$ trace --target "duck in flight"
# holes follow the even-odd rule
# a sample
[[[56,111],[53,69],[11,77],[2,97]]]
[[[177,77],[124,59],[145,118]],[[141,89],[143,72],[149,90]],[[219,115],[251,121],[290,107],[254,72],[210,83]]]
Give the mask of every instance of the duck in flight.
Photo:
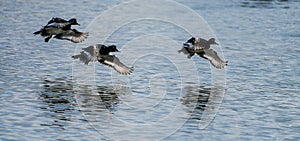
[[[131,73],[132,73],[133,69],[132,67],[129,67],[123,64],[115,55],[111,55],[110,52],[119,52],[115,45],[107,46],[101,44],[97,44],[84,48],[81,49],[83,50],[80,54],[72,56],[73,59],[78,59],[83,62],[84,62],[84,64],[88,65],[89,62],[93,62],[97,61],[102,64],[106,65],[112,68],[116,71],[120,73],[120,74],[127,75]]]
[[[83,41],[87,38],[89,33],[87,32],[80,32],[75,29],[72,29],[71,26],[74,25],[80,25],[75,18],[73,18],[69,20],[68,21],[61,18],[59,18],[55,17],[51,19],[46,26],[42,27],[39,31],[34,32],[33,34],[37,35],[39,34],[44,37],[45,37],[45,42],[48,42],[54,35],[54,38],[64,40],[69,40],[75,43],[78,43]]]
[[[191,58],[195,53],[199,55],[201,57],[209,61],[215,68],[222,69],[228,64],[228,61],[223,61],[218,55],[216,51],[211,48],[210,47],[211,44],[217,44],[214,38],[209,39],[208,41],[206,40],[205,39],[192,37],[193,38],[189,39],[185,44],[184,42],[182,49],[177,52],[182,53],[180,52],[185,53],[183,54],[187,55],[187,58]],[[192,47],[189,45],[192,44]]]

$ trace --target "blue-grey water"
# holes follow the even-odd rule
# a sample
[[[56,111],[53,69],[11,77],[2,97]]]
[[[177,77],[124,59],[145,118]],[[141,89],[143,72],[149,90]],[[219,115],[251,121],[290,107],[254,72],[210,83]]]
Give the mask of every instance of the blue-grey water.
[[[102,28],[102,23],[112,23],[119,15],[115,15],[109,20],[102,21],[95,18],[110,9],[130,1],[62,1],[58,0],[42,1],[0,0],[1,9],[0,34],[1,38],[0,67],[0,140],[161,140],[300,140],[300,71],[299,67],[300,43],[300,2],[296,0],[200,0],[176,1],[184,6],[201,15],[213,31],[199,29],[196,33],[206,38],[214,33],[221,46],[213,46],[224,59],[230,61],[225,70],[216,70],[210,67],[208,62],[196,56],[191,60],[176,52],[191,35],[178,25],[164,21],[152,19],[145,19],[125,24],[110,34],[106,41],[100,39],[102,34],[108,32],[111,27],[107,24]],[[90,44],[103,42],[110,44],[116,44],[122,51],[116,54],[123,63],[134,67],[134,73],[128,77],[119,75],[111,69],[97,63],[86,66],[79,62],[72,60],[71,56]],[[51,17],[71,18],[75,17],[81,25],[73,27],[81,31],[89,31],[90,35],[86,41],[76,44],[66,41],[61,41],[53,39],[48,43],[44,42],[42,37],[31,34],[41,28]],[[178,13],[165,13],[161,14],[189,23],[193,26],[194,21],[178,15],[187,14],[178,9]],[[158,12],[162,10],[168,10],[167,5],[154,5]],[[221,81],[219,85],[214,84],[217,79]],[[131,17],[124,16],[123,20]],[[165,43],[169,39],[173,40]]]

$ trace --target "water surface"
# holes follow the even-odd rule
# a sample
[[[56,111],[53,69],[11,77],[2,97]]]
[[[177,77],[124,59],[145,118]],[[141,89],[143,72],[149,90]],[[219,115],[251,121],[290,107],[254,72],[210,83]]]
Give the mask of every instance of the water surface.
[[[79,44],[51,39],[49,43],[44,43],[41,37],[31,35],[52,17],[60,17],[67,18],[76,17],[81,26],[75,27],[79,30],[85,31],[93,19],[106,10],[126,1],[79,2],[67,1],[1,1],[1,15],[0,28],[1,33],[0,104],[0,140],[133,140],[137,138],[144,140],[150,139],[179,140],[300,140],[299,90],[300,86],[299,54],[300,36],[300,3],[296,0],[285,1],[275,0],[262,1],[256,0],[177,1],[187,6],[202,16],[214,31],[221,46],[215,46],[219,51],[223,51],[224,58],[229,61],[229,65],[226,69],[226,85],[220,87],[212,84],[211,69],[208,62],[195,56],[192,61],[187,59],[181,54],[177,54],[176,50],[181,48],[176,45],[185,41],[190,34],[176,26],[162,21],[144,20],[122,27],[110,37],[106,43],[116,43],[123,51],[117,55],[125,62],[136,67],[134,72],[130,77],[120,76],[110,69],[99,64],[93,64],[86,66],[79,62],[72,60],[71,56],[79,52],[80,48],[88,46],[93,37],[89,37],[87,41]],[[149,49],[144,52],[151,52],[157,55],[139,56],[126,56],[126,53],[137,53],[130,47],[136,47],[139,38],[132,39],[127,37],[146,37],[147,41],[142,45]],[[165,47],[163,40],[170,38],[176,41],[168,43],[175,46]],[[194,73],[189,70],[189,66],[196,66],[197,78],[192,77]],[[202,115],[213,115],[216,110],[217,115],[207,120]],[[202,122],[209,123],[204,129],[198,127]],[[153,49],[160,48],[157,44],[163,45],[163,53]],[[225,87],[226,91],[223,100],[222,93]],[[160,33],[160,36],[146,35]],[[179,108],[176,113],[172,114],[175,108]],[[137,61],[134,57],[141,57]],[[177,70],[180,65],[180,74]],[[185,76],[183,82],[181,76]]]

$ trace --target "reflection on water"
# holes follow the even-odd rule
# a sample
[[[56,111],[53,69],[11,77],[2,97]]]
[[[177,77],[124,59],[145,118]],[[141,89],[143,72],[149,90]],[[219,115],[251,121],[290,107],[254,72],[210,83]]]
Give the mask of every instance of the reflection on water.
[[[93,104],[89,105],[88,103],[92,101],[98,104],[94,105],[97,107],[91,107],[89,108],[95,109],[99,109],[98,105],[102,105],[100,107],[104,110],[114,111],[114,109],[120,100],[119,100],[117,91],[122,87],[112,86],[98,86],[96,90],[97,95],[94,95],[88,86],[81,85],[80,90],[78,89],[73,89],[73,83],[72,81],[65,78],[57,78],[53,80],[48,79],[44,79],[43,86],[43,90],[39,95],[39,99],[46,105],[40,108],[45,109],[51,111],[49,112],[58,113],[63,113],[70,110],[74,110],[74,107],[76,103],[75,96],[74,94],[83,95],[85,99],[81,99],[83,103],[87,104],[88,105],[80,105],[84,107],[88,106],[93,106]],[[60,117],[57,119],[62,120],[69,120],[64,117]]]
[[[68,111],[72,111],[74,110],[75,102],[74,96],[72,93],[73,89],[72,86],[72,82],[68,80],[65,78],[57,78],[53,80],[49,79],[44,79],[43,84],[43,91],[41,91],[39,95],[39,99],[45,104],[40,108],[49,112],[43,114],[42,116],[45,116],[53,119],[53,123],[44,123],[40,125],[42,126],[48,126],[59,127],[63,128],[65,120],[66,121],[71,121],[70,119],[70,115],[68,115]]]
[[[88,86],[78,86],[78,87],[75,92],[76,93],[77,103],[78,101],[80,107],[91,110],[91,109],[103,111],[103,110],[107,110],[112,113],[118,110],[118,103],[120,103],[122,99],[119,97],[121,94],[121,97],[128,95],[131,95],[131,92],[130,92],[128,87],[120,86],[115,86],[111,85],[113,86],[97,86],[96,92],[96,96],[93,92]],[[189,86],[185,86],[183,89],[183,95],[180,99],[182,106],[183,104],[186,108],[185,109],[187,113],[191,113],[193,119],[201,120],[201,116],[202,112],[206,109],[207,104],[211,104],[213,103],[208,103],[209,101],[209,97],[212,89],[206,86],[197,86],[191,85]]]
[[[114,111],[114,110],[116,106],[120,100],[116,92],[115,87],[111,86],[99,86],[97,89],[97,91],[102,102],[102,103],[105,107],[107,109],[110,111]]]
[[[241,2],[241,5],[242,7],[255,8],[282,8],[288,9],[289,7],[285,2],[289,1],[287,0],[245,0]]]
[[[108,111],[112,113],[116,110],[117,105],[120,101],[119,95],[123,93],[125,91],[126,87],[118,86],[99,86],[95,89],[94,90],[90,89],[90,86],[80,85],[81,86],[76,85],[74,89],[74,93],[76,94],[76,100],[82,110],[87,109],[88,113],[94,111]]]
[[[89,85],[82,83],[76,83],[76,80],[72,80],[66,77],[51,79],[48,78],[43,80],[43,91],[38,95],[43,104],[40,108],[46,111],[41,116],[53,119],[39,125],[54,128],[58,128],[64,130],[69,122],[74,122],[72,115],[76,113],[83,116],[82,121],[90,123],[94,129],[102,133],[103,136],[119,140],[126,137],[129,140],[135,140],[141,138],[157,139],[166,137],[170,133],[175,132],[179,129],[185,132],[180,132],[183,136],[188,135],[188,131],[199,132],[199,129],[205,128],[214,118],[219,106],[222,101],[222,97],[224,93],[224,87],[210,84],[198,86],[199,84],[191,82],[180,85],[172,85],[172,89],[180,90],[181,94],[177,94],[178,91],[169,91],[161,97],[154,93],[160,92],[155,89],[166,81],[158,81],[152,82],[158,85],[151,85],[152,93],[148,94],[144,92],[140,94],[134,94],[135,86],[127,87],[123,85],[99,85],[102,83],[95,83],[95,85]],[[220,80],[216,75],[212,79]],[[219,84],[223,84],[222,78]],[[212,84],[217,84],[217,80]],[[98,77],[104,78],[103,75]],[[164,80],[162,79],[154,79],[157,80]]]
[[[173,126],[177,124],[176,122],[182,120],[186,123],[183,129],[188,128],[191,130],[198,131],[200,126],[205,126],[204,122],[210,122],[212,114],[215,114],[216,107],[218,107],[220,103],[219,99],[215,100],[209,96],[223,95],[224,90],[220,91],[215,91],[216,88],[211,86],[200,86],[193,84],[186,84],[182,90],[182,96],[178,99],[173,96],[173,100],[178,101],[176,107],[183,107],[178,109],[172,109],[178,111],[168,112],[169,109],[164,109],[167,111],[162,112],[154,107],[152,108],[145,108],[143,104],[138,107],[130,107],[126,104],[139,99],[132,96],[131,90],[127,87],[117,85],[105,86],[96,86],[96,89],[90,89],[93,87],[86,85],[78,85],[74,86],[74,91],[77,102],[87,121],[97,130],[109,138],[114,135],[113,139],[119,139],[126,135],[126,139],[132,140],[152,135],[151,139],[156,139],[155,135],[159,135],[158,137],[164,137],[158,132],[171,130]],[[145,121],[143,122],[138,122],[141,115],[147,116],[142,118],[142,119],[154,117],[163,117],[154,122]],[[145,103],[149,102],[148,99],[154,99],[150,96],[144,99],[143,102]],[[167,123],[163,120],[168,120],[168,125]],[[171,117],[167,114],[168,113],[173,116]],[[132,97],[129,99],[124,97]],[[146,132],[148,134],[140,134]],[[173,112],[177,114],[172,115]],[[168,106],[173,105],[169,104]]]
[[[193,113],[191,115],[191,119],[201,120],[201,117],[205,108],[208,103],[209,96],[211,91],[211,88],[207,88],[204,86],[187,86],[183,88],[184,94],[184,95],[181,99],[182,104],[186,106],[187,108],[187,112]]]

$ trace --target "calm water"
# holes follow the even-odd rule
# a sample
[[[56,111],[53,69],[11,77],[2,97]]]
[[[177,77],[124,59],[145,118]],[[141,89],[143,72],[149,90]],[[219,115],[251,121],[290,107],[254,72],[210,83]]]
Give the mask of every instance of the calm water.
[[[0,99],[0,140],[157,140],[252,140],[300,140],[300,98],[299,94],[300,82],[299,56],[300,52],[300,2],[296,0],[287,1],[273,0],[266,1],[252,0],[217,0],[213,1],[201,0],[177,1],[201,15],[205,19],[212,30],[206,25],[191,34],[181,26],[161,20],[145,19],[128,23],[110,33],[110,26],[104,22],[111,23],[119,16],[111,17],[110,21],[95,18],[107,10],[129,1],[110,1],[94,2],[84,1],[73,3],[73,1],[29,1],[13,0],[0,2],[1,8],[0,34],[1,38]],[[110,69],[97,63],[86,66],[70,57],[88,45],[103,42],[110,44],[116,44],[121,49],[121,53],[116,54],[124,63],[135,67],[134,73],[129,77],[119,75]],[[207,38],[213,36],[213,32],[222,46],[213,46],[225,60],[229,60],[229,66],[223,71],[211,69],[206,61],[197,57],[189,60],[183,55],[176,52],[184,41],[194,34]],[[44,43],[41,37],[31,35],[52,17],[60,17],[67,18],[76,17],[81,25],[74,28],[83,31],[90,31],[90,36],[85,42],[77,44],[65,41],[52,40],[48,43]],[[177,13],[163,14],[195,27],[193,19],[185,20],[190,17],[180,16],[186,14],[179,9]],[[155,11],[168,10],[168,5],[161,4]],[[101,37],[106,31],[109,37]],[[132,17],[125,15],[124,20]]]

